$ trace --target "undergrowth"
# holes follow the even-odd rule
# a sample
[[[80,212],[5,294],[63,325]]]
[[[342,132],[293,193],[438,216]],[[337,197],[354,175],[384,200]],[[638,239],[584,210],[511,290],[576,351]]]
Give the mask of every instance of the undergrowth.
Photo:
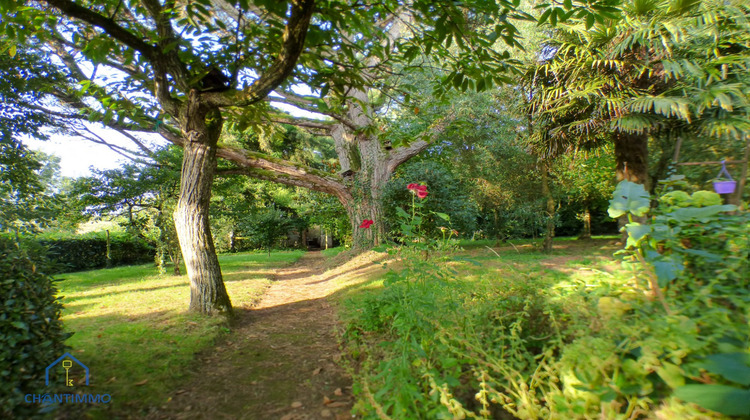
[[[729,415],[750,416],[750,306],[748,252],[750,218],[746,212],[726,213],[727,207],[702,210],[676,211],[663,205],[655,213],[649,229],[628,227],[631,237],[622,264],[600,257],[595,249],[571,246],[571,256],[541,257],[527,249],[500,250],[495,257],[478,249],[470,255],[487,254],[474,260],[415,235],[391,251],[402,269],[389,271],[380,291],[364,291],[349,298],[344,315],[348,323],[343,337],[355,368],[356,408],[365,419],[435,419],[448,418],[539,419],[599,418],[608,419],[651,418],[721,418]],[[637,209],[637,203],[627,202],[625,211]],[[700,209],[708,206],[689,203],[683,207]],[[410,233],[419,230],[405,222]],[[641,245],[647,242],[652,246],[645,251]]]

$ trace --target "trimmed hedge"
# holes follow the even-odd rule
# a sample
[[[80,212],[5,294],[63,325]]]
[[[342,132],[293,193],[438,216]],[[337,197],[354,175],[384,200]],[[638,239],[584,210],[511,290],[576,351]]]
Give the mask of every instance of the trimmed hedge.
[[[25,394],[44,394],[52,391],[45,384],[45,368],[65,352],[64,342],[70,334],[64,332],[60,318],[62,306],[56,297],[57,290],[50,275],[46,272],[47,262],[41,257],[43,253],[24,250],[11,241],[0,238],[0,322],[0,418],[8,419],[19,418],[34,418],[41,415],[39,412],[42,407],[24,403]]]
[[[57,273],[81,271],[107,267],[106,249],[107,251],[106,237],[88,235],[81,237],[54,239],[40,239],[38,243],[48,249],[47,255],[51,262],[55,264]],[[110,245],[111,266],[130,265],[154,262],[155,249],[143,240],[126,235],[111,235]]]

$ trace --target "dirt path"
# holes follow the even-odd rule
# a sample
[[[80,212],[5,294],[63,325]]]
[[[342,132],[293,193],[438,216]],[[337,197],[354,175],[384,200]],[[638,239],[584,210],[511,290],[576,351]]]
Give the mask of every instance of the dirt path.
[[[330,278],[324,275],[325,258],[318,252],[309,252],[293,265],[277,271],[274,281],[255,307],[236,308],[238,315],[231,336],[208,353],[197,356],[195,373],[181,389],[175,390],[170,401],[148,417],[155,419],[271,419],[277,420],[351,419],[351,380],[336,363],[341,358],[334,330],[336,324],[335,311],[325,298],[331,291]]]

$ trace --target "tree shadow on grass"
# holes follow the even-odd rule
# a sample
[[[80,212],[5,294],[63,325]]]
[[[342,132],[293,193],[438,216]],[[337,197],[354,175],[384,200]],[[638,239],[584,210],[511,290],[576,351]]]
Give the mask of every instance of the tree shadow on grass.
[[[337,346],[336,319],[327,299],[323,297],[256,309],[239,310],[232,326],[233,332],[214,347],[199,354],[195,362],[196,367],[184,384],[170,394],[171,400],[159,407],[153,407],[147,419],[261,419],[298,418],[320,418],[322,410],[330,410],[334,419],[347,417],[353,401],[350,390],[351,380],[337,363],[341,356]]]
[[[142,314],[111,314],[90,316],[82,322],[66,321],[66,327],[75,334],[68,340],[69,352],[91,370],[89,386],[74,387],[71,393],[109,394],[113,401],[108,404],[77,404],[64,406],[55,414],[56,418],[70,419],[85,418],[139,418],[146,407],[163,401],[167,393],[180,385],[180,378],[184,377],[191,368],[196,353],[207,348],[220,333],[216,328],[216,321],[210,318],[203,320],[182,312],[161,310]]]
[[[156,286],[152,287],[145,287],[134,289],[128,289],[116,291],[93,294],[80,295],[67,297],[68,296],[63,296],[63,304],[68,308],[67,301],[73,302],[77,300],[90,299],[94,299],[121,294],[139,292],[145,292],[171,288],[183,288],[188,285],[188,281],[183,281],[178,284]]]

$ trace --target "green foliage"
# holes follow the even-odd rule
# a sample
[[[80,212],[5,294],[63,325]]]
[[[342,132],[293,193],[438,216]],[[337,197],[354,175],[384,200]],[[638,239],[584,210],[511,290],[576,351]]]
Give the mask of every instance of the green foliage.
[[[50,223],[51,219],[59,213],[59,198],[52,194],[53,187],[51,179],[59,169],[59,160],[31,150],[21,144],[14,141],[0,141],[0,232],[5,233],[11,232],[15,234],[35,232]]]
[[[174,147],[168,147],[156,151],[152,156],[153,162],[139,162],[126,164],[117,169],[95,170],[93,176],[77,178],[71,184],[69,191],[69,207],[87,216],[112,217],[132,235],[144,240],[156,249],[155,261],[160,271],[164,272],[167,259],[171,261],[175,270],[175,274],[179,274],[178,268],[181,260],[181,253],[172,216],[177,200],[179,185],[179,169],[182,157],[181,149]],[[98,264],[86,268],[99,268]],[[133,262],[143,262],[140,258]]]
[[[56,296],[58,291],[49,275],[47,262],[36,252],[31,252],[10,241],[0,238],[0,285],[0,340],[3,344],[0,348],[0,415],[4,418],[34,418],[38,416],[39,407],[34,407],[24,404],[24,395],[32,393],[44,394],[50,391],[45,386],[45,368],[53,361],[63,354],[65,350],[64,341],[71,335],[64,332],[60,318],[62,307]]]
[[[748,27],[748,6],[741,0],[722,1],[718,0],[676,2],[657,0],[622,4],[620,19],[591,20],[581,14],[574,14],[563,24],[550,31],[544,60],[531,68],[526,77],[527,85],[535,91],[532,109],[537,119],[545,128],[536,132],[541,150],[562,152],[567,146],[581,146],[606,139],[614,132],[649,133],[659,136],[678,136],[700,139],[701,144],[705,137],[742,140],[749,127],[744,116],[750,103],[743,91],[747,91]],[[665,71],[650,71],[660,67]]]
[[[401,224],[397,210],[402,207],[406,207],[412,200],[413,196],[406,187],[409,183],[422,183],[427,185],[429,189],[429,196],[423,207],[424,219],[419,222],[424,234],[433,237],[442,237],[441,227],[449,227],[458,231],[460,236],[471,237],[476,227],[476,220],[478,213],[476,205],[470,198],[470,188],[442,165],[431,161],[409,162],[399,169],[396,175],[389,181],[384,190],[383,199],[385,221],[392,230],[398,232]],[[441,211],[450,216],[450,225],[435,214]]]
[[[750,215],[731,206],[715,205],[712,193],[685,195],[671,193],[654,212],[650,224],[628,224],[629,242],[621,268],[606,272],[590,263],[567,264],[565,270],[548,271],[512,249],[501,255],[499,271],[475,265],[479,260],[444,263],[445,259],[425,260],[416,245],[397,271],[391,271],[384,277],[382,292],[355,297],[349,312],[351,319],[346,334],[353,356],[365,357],[354,388],[361,397],[358,406],[368,419],[385,416],[420,418],[503,418],[509,414],[521,419],[628,418],[638,414],[650,418],[721,418],[722,414],[748,416],[748,373],[750,369],[750,333],[747,316],[750,305],[750,246]],[[648,215],[650,198],[641,185],[619,184],[611,211],[629,215]],[[673,208],[676,198],[691,198],[688,206]]]
[[[610,202],[610,206],[608,212],[611,218],[617,218],[628,213],[640,217],[646,214],[650,209],[650,198],[643,185],[627,181],[621,181],[617,186],[614,192],[614,197]]]
[[[107,260],[107,243],[106,234],[101,232],[77,236],[56,239],[41,237],[37,242],[47,250],[47,255],[56,272],[70,272],[88,270],[110,266],[129,265],[153,261],[154,255],[154,248],[141,239],[136,238],[128,234],[111,234],[110,239],[110,261]]]
[[[289,231],[294,227],[294,223],[284,211],[272,207],[256,213],[241,222],[241,229],[246,232],[251,242],[259,248],[267,250],[269,257],[273,248],[276,247]]]
[[[4,104],[0,112],[0,144],[9,144],[14,140],[19,141],[21,135],[29,135],[39,138],[47,138],[41,127],[60,124],[41,110],[28,106],[49,98],[49,94],[55,84],[65,83],[65,76],[49,62],[49,56],[40,50],[27,49],[4,36],[0,42],[0,103]]]
[[[727,214],[738,209],[733,205],[722,205],[718,194],[708,191],[697,191],[691,195],[674,189],[661,195],[651,223],[646,226],[631,222],[626,227],[628,234],[628,246],[625,252],[639,262],[640,270],[655,280],[650,285],[651,290],[661,299],[665,310],[671,315],[673,311],[679,311],[685,321],[702,330],[712,332],[702,341],[688,341],[679,356],[672,356],[673,362],[684,366],[670,385],[678,398],[727,415],[750,415],[750,404],[746,403],[749,383],[741,372],[750,373],[750,333],[746,327],[747,308],[749,303],[750,267],[748,245],[750,234],[750,214],[743,211]],[[661,182],[667,191],[681,184],[680,176]],[[710,383],[698,376],[701,369],[717,376]],[[642,197],[643,191],[633,191],[633,196]],[[662,297],[662,288],[669,298]],[[639,210],[632,215],[643,215]],[[744,388],[730,386],[736,383]]]

